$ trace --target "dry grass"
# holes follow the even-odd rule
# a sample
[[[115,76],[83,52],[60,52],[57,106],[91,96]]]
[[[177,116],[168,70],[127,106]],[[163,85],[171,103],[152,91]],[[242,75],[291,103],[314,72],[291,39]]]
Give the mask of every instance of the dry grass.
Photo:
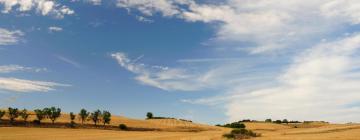
[[[35,128],[13,127],[0,127],[0,140],[16,140],[20,139],[31,140],[45,139],[58,140],[93,140],[97,139],[112,140],[121,140],[125,139],[132,140],[222,140],[222,134],[231,131],[229,129],[194,123],[171,119],[147,120],[130,119],[125,117],[118,117],[116,116],[112,118],[112,125],[116,126],[120,124],[125,124],[130,127],[143,128],[152,128],[160,131],[120,131],[110,130],[88,129],[73,129],[51,128]],[[252,130],[263,135],[261,137],[253,138],[255,140],[360,140],[360,124],[335,124],[319,123],[299,124],[291,124],[287,125],[283,124],[263,123],[245,123],[248,129]],[[57,122],[65,123],[69,123],[69,115],[64,114]],[[86,124],[93,124],[89,120]],[[33,115],[30,120],[34,119]],[[76,123],[80,123],[79,119]],[[48,119],[46,122],[50,122]],[[296,125],[297,128],[293,127]]]
[[[360,124],[335,124],[320,123],[300,124],[296,124],[301,126],[297,128],[293,128],[293,124],[289,125],[276,124],[266,123],[247,123],[246,125],[251,129],[256,131],[262,133],[262,137],[255,138],[254,140],[360,140]]]

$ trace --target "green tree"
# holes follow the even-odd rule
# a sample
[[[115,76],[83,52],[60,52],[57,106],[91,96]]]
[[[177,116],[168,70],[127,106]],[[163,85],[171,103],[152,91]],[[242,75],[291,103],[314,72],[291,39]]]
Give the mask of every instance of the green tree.
[[[102,120],[105,127],[106,124],[110,124],[111,118],[111,113],[108,111],[103,111],[102,116]]]
[[[90,114],[91,113],[86,111],[88,110],[82,109],[81,108],[79,115],[81,119],[82,123],[83,124],[86,119],[87,119]]]
[[[146,116],[147,116],[147,119],[152,119],[153,117],[153,113],[149,112],[148,112]]]
[[[286,119],[285,119],[281,122],[284,123],[288,124],[290,122]]]
[[[1,121],[3,116],[4,116],[6,112],[1,110],[0,111],[0,121]]]
[[[95,127],[100,120],[101,118],[101,114],[102,115],[100,110],[98,110],[94,111],[94,112],[90,114],[90,118],[94,123],[95,125]]]
[[[44,111],[49,119],[53,122],[51,123],[54,124],[55,120],[61,116],[61,109],[59,108],[52,107],[50,108],[45,108]]]
[[[26,109],[23,109],[20,113],[21,118],[23,119],[25,123],[26,123],[29,116],[29,115]]]
[[[11,123],[13,123],[16,118],[18,118],[19,114],[19,112],[18,108],[13,108],[9,107],[8,110],[9,114],[8,112],[8,115]]]
[[[283,122],[281,120],[278,120],[274,121],[274,123],[281,124]]]
[[[265,122],[270,122],[271,124],[272,120],[270,119],[266,119]]]
[[[76,117],[76,115],[72,112],[70,112],[70,120],[71,118],[70,127],[73,128],[74,128],[76,124],[74,121]]]
[[[70,117],[71,121],[74,121],[76,117],[76,115],[72,112],[70,112]]]
[[[35,112],[38,122],[39,121],[40,124],[42,120],[46,117],[46,113],[43,111],[45,110],[37,109],[33,111]]]

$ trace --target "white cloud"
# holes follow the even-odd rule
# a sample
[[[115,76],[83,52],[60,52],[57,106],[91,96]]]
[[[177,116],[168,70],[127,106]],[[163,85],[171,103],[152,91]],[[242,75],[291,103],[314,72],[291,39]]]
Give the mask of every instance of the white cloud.
[[[322,120],[336,122],[359,121],[359,107],[360,95],[358,94],[360,81],[360,74],[359,57],[355,54],[359,52],[360,44],[360,35],[358,34],[346,38],[331,42],[322,43],[311,48],[298,55],[287,69],[273,81],[264,81],[257,83],[253,90],[246,85],[235,83],[228,90],[226,95],[221,95],[213,97],[194,100],[183,100],[183,102],[199,104],[215,105],[220,104],[224,104],[230,121],[234,121],[248,118],[262,120],[269,118],[277,119],[308,120]],[[258,85],[264,83],[274,83],[262,87]]]
[[[358,31],[360,20],[360,1],[356,0],[341,1],[337,0],[293,0],[289,1],[279,0],[231,0],[209,3],[200,3],[194,0],[118,0],[118,6],[130,10],[137,10],[146,16],[151,16],[158,14],[168,18],[172,17],[182,19],[188,22],[201,22],[215,26],[216,32],[215,36],[216,44],[230,44],[238,50],[247,50],[248,55],[242,57],[252,56],[248,63],[240,63],[247,60],[232,60],[225,62],[220,59],[192,59],[178,60],[183,63],[207,63],[211,66],[199,73],[183,68],[185,75],[193,75],[192,79],[184,79],[197,86],[196,90],[202,90],[212,86],[224,89],[215,97],[193,100],[183,100],[184,102],[206,104],[221,104],[225,106],[229,120],[233,121],[246,118],[257,119],[264,119],[271,117],[276,119],[321,120],[341,122],[350,121],[359,121],[360,98],[358,94],[360,81],[358,49],[359,49],[360,34],[348,35]],[[269,52],[281,52],[283,51],[292,52],[279,56],[268,55]],[[161,87],[158,82],[151,79],[154,86]],[[146,74],[138,73],[138,77]],[[287,64],[289,59],[295,59]],[[149,75],[155,75],[159,72],[152,73]],[[265,56],[265,59],[258,57]]]
[[[25,71],[38,72],[47,71],[47,69],[45,68],[38,68],[28,67],[17,65],[3,65],[1,66],[0,64],[0,73],[9,73],[19,71]]]
[[[85,1],[90,3],[94,5],[101,5],[102,1],[103,0],[85,0]]]
[[[48,28],[49,32],[59,32],[63,30],[63,28],[55,26],[52,26]]]
[[[303,45],[307,45],[320,36],[330,35],[343,29],[337,28],[349,23],[357,23],[360,18],[360,14],[357,14],[360,9],[360,2],[355,0],[347,1],[325,0],[312,1],[310,0],[294,0],[285,2],[281,0],[230,0],[219,2],[215,4],[199,3],[193,0],[118,0],[118,7],[130,9],[136,9],[148,16],[159,13],[167,17],[175,17],[183,19],[190,22],[204,22],[216,26],[217,30],[216,37],[217,41],[234,42],[242,42],[254,44],[253,46],[249,46],[245,49],[254,54],[270,52],[290,47],[300,47]]]
[[[19,30],[10,31],[6,29],[0,28],[0,46],[5,45],[10,45],[15,44],[19,42],[19,37],[25,34]]]
[[[74,14],[74,11],[67,7],[67,6],[59,4],[54,0],[0,0],[0,5],[3,5],[2,13],[10,13],[11,11],[26,12],[31,10],[35,10],[42,15],[52,15],[56,17],[57,18],[63,18],[65,14],[66,15],[69,15]]]
[[[141,22],[148,23],[153,23],[154,21],[143,16],[136,16],[136,19]]]
[[[174,4],[178,4],[179,0],[117,0],[117,6],[119,7],[126,8],[130,10],[132,8],[136,8],[142,12],[144,14],[150,16],[154,14],[155,13],[160,13],[164,15],[165,16],[172,16],[176,15],[180,13],[179,8]]]
[[[110,54],[121,66],[136,75],[135,79],[143,84],[159,88],[165,90],[170,90],[191,91],[198,90],[204,87],[204,83],[201,82],[197,74],[190,74],[185,70],[181,69],[171,68],[160,66],[149,66],[132,60],[127,57],[126,54],[120,52],[118,53]]]
[[[8,78],[0,77],[0,89],[8,91],[19,92],[25,93],[32,92],[48,92],[54,90],[55,90],[54,87],[65,86],[70,86],[68,85],[51,82],[37,81],[26,80],[13,78]]]

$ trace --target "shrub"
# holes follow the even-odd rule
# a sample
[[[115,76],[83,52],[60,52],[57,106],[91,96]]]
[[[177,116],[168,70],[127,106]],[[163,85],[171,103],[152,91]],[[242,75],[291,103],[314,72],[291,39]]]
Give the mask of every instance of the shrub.
[[[147,116],[147,119],[152,119],[153,118],[153,114],[150,112],[148,112],[146,116]]]
[[[232,133],[224,134],[223,137],[228,138],[240,139],[244,139],[254,137],[258,137],[262,135],[257,133],[256,133],[250,130],[244,129],[234,129],[230,132]]]
[[[234,123],[226,124],[222,127],[235,128],[246,128],[246,127],[243,123],[239,122],[232,122]]]
[[[127,126],[124,124],[120,124],[119,127],[119,129],[123,130],[127,130]]]
[[[41,123],[41,121],[39,120],[33,120],[33,123],[37,125],[40,125]]]
[[[76,123],[72,120],[70,123],[70,127],[73,128],[77,127],[76,126]]]
[[[228,139],[234,139],[235,137],[235,135],[230,133],[226,133],[228,134],[223,134],[223,138],[224,137]]]
[[[273,121],[270,119],[266,119],[265,122],[270,123]]]
[[[75,116],[73,112],[70,112],[70,118],[72,122],[75,120],[76,116],[76,114]]]
[[[2,118],[4,116],[6,112],[1,110],[0,111],[0,122]]]
[[[281,122],[284,123],[288,124],[290,122],[286,119],[285,119]]]
[[[274,123],[279,124],[283,123],[282,122],[281,120],[277,120],[275,121],[274,122]]]

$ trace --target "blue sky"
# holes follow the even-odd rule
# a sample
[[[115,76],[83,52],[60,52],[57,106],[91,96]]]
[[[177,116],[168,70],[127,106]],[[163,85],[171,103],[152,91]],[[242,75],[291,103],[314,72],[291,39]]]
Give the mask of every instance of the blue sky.
[[[101,109],[109,110],[114,114],[143,119],[147,111],[152,111],[155,115],[191,119],[198,122],[214,124],[244,119],[257,119],[262,120],[267,118],[297,120],[322,120],[334,122],[360,121],[360,87],[359,59],[360,37],[358,31],[360,3],[355,0],[346,1],[322,0],[316,2],[308,0],[296,0],[289,2],[277,0],[229,0],[225,1],[165,0],[113,0],[109,1],[93,0],[75,0],[64,2],[48,0],[0,0],[0,106],[4,108],[10,106],[33,109],[49,106],[59,106],[66,112],[76,112],[82,108],[90,110]]]

